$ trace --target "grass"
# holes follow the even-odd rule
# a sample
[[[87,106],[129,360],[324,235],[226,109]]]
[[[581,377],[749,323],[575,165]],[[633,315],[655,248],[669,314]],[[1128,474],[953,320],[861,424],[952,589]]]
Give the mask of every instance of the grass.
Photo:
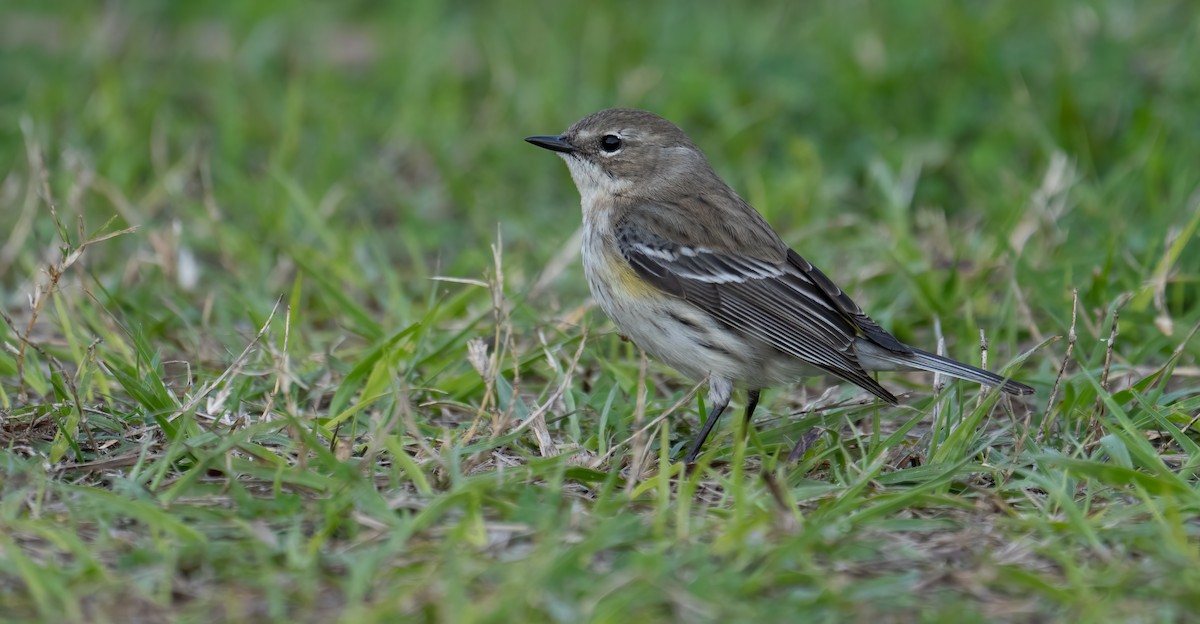
[[[0,11],[0,343],[0,614],[24,621],[732,621],[1186,621],[1200,609],[1199,486],[1200,324],[1200,126],[1196,125],[1200,15],[1191,4],[1110,1],[1055,3],[760,3],[752,9],[681,3],[229,3],[6,4]],[[905,403],[892,409],[828,378],[769,392],[748,437],[727,417],[692,473],[671,462],[698,427],[703,407],[689,382],[638,354],[589,303],[575,251],[579,201],[560,162],[520,139],[559,131],[581,116],[612,104],[652,109],[684,126],[727,179],[796,247],[901,339],[1012,372],[1039,392],[1015,401],[916,374],[880,377]]]

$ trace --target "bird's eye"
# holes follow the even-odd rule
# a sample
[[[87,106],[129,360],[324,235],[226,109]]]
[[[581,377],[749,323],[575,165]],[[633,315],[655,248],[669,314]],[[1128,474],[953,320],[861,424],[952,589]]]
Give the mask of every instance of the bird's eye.
[[[622,146],[622,141],[617,135],[607,134],[600,139],[600,146],[603,151],[610,153],[618,151]]]

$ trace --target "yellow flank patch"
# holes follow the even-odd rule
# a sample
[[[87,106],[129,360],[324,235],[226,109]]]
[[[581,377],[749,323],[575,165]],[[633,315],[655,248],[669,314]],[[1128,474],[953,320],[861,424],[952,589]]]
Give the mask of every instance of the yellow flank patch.
[[[662,295],[654,286],[640,277],[623,256],[610,251],[606,254],[606,262],[612,283],[612,288],[622,290],[626,296],[640,297]]]

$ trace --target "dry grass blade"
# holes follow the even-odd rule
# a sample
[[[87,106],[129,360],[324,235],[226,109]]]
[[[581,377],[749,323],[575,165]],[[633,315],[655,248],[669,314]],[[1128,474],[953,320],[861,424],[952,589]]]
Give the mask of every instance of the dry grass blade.
[[[639,371],[633,425],[637,430],[632,437],[632,447],[629,474],[626,484],[626,493],[630,495],[642,478],[642,471],[649,449],[649,441],[652,436],[645,435],[646,428],[641,426],[646,419],[647,387],[646,383],[648,362],[646,354],[639,349]],[[662,418],[655,421],[661,422]]]
[[[980,367],[984,370],[988,370],[988,343],[984,328],[979,328],[980,352]],[[976,397],[976,408],[980,407],[988,390],[988,386],[981,384],[979,391]]]
[[[1056,400],[1059,389],[1067,369],[1071,362],[1074,348],[1077,340],[1076,326],[1078,315],[1078,288],[1072,288],[1072,303],[1071,320],[1068,332],[1068,338],[1064,356],[1057,373],[1044,410],[1044,417],[1042,429],[1039,435],[1039,443],[1044,442],[1049,434],[1055,418],[1052,409]]]
[[[1119,326],[1120,310],[1129,299],[1130,295],[1126,294],[1121,296],[1113,306],[1112,318],[1105,350],[1105,357],[1100,379],[1100,392],[1106,393],[1110,391],[1109,380],[1116,340],[1119,333]],[[1104,406],[1103,397],[1098,395],[1092,410],[1093,415],[1092,419],[1091,432],[1093,440],[1099,439],[1103,432],[1099,416],[1103,413]]]
[[[548,412],[559,400],[571,385],[576,368],[583,354],[587,341],[587,335],[586,330],[580,337],[578,346],[568,363],[568,367],[564,373],[561,381],[547,398],[524,420],[509,431],[509,433],[518,433],[528,426],[534,427],[540,452],[545,457],[552,455],[554,446],[546,424],[545,417]]]
[[[226,381],[239,374],[256,346],[260,343],[270,326],[282,302],[282,297],[276,300],[267,318],[254,337],[222,372],[213,380],[200,387],[199,391],[177,410],[167,418],[168,421],[177,419],[180,415],[194,411],[199,404],[215,389],[224,385]],[[209,411],[219,411],[225,399],[227,387],[214,398],[215,403]]]
[[[30,313],[23,332],[16,332],[20,342],[16,359],[18,383],[18,400],[23,403],[28,402],[25,371],[26,352],[31,343],[33,332],[43,308],[58,289],[59,283],[66,271],[80,259],[87,248],[93,245],[137,230],[136,226],[96,235],[85,238],[82,229],[82,219],[80,223],[79,243],[72,245],[66,226],[60,218],[50,185],[49,173],[44,163],[41,148],[35,137],[32,121],[27,117],[23,117],[20,125],[25,138],[28,163],[31,173],[38,181],[39,195],[49,211],[63,247],[60,260],[48,264],[45,269],[47,277],[46,284],[36,284],[30,299]],[[11,319],[5,318],[11,326]]]
[[[702,380],[695,384],[678,400],[669,408],[657,417],[639,428],[629,437],[609,448],[608,452],[598,457],[591,463],[592,467],[600,467],[611,457],[616,450],[625,446],[647,432],[650,428],[655,426],[671,416],[694,398],[697,392],[706,384],[708,380]]]

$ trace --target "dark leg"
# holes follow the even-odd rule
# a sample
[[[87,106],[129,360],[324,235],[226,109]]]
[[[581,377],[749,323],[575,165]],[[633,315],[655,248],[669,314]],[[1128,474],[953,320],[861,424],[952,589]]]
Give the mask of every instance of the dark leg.
[[[710,402],[712,406],[706,418],[701,431],[695,439],[684,459],[685,464],[689,465],[694,463],[706,439],[718,421],[722,413],[726,409],[731,398],[732,388],[731,382],[719,379],[713,379],[710,383]]]
[[[747,402],[744,414],[744,421],[742,434],[744,438],[748,438],[753,427],[752,422],[752,417],[760,398],[760,389],[747,390]]]
[[[690,449],[684,459],[685,464],[689,465],[694,463],[707,437],[719,419],[722,413],[727,406],[728,400],[725,403],[714,405],[708,415],[703,426],[702,430],[695,439]]]
[[[748,402],[746,406],[744,417],[744,421],[746,425],[750,424],[754,412],[759,401],[761,390],[759,389],[748,390]]]

